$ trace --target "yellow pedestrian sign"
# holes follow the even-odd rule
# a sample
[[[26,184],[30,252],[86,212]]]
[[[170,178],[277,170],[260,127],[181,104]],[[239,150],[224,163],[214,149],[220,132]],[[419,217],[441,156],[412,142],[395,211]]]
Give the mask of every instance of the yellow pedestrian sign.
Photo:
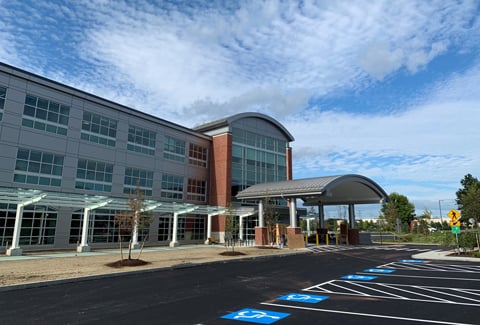
[[[461,216],[460,212],[454,209],[453,209],[448,212],[448,215],[452,222],[458,222],[461,217]]]

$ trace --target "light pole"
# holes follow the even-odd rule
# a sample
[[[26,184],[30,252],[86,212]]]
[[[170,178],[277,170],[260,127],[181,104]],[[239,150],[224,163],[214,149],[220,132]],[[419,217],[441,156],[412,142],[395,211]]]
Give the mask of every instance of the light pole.
[[[439,210],[440,216],[442,227],[443,229],[443,219],[442,215],[441,202],[448,201],[456,201],[453,199],[440,199],[442,200],[438,200]]]

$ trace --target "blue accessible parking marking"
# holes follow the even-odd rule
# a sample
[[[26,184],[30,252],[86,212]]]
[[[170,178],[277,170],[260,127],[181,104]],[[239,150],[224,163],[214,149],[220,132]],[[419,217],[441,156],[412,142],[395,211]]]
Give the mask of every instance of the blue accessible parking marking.
[[[246,308],[236,312],[222,316],[221,318],[241,321],[260,324],[272,324],[277,321],[282,319],[290,315],[289,313],[274,312],[272,311],[253,309]]]
[[[364,270],[364,272],[373,273],[380,273],[387,274],[395,272],[395,270],[391,269],[372,268]]]
[[[341,279],[348,280],[355,280],[366,281],[370,281],[376,278],[377,278],[377,276],[373,276],[357,275],[348,275],[341,277]]]
[[[324,300],[328,299],[328,296],[311,295],[307,294],[294,293],[290,293],[290,294],[280,297],[276,300],[281,300],[298,302],[309,303],[317,303]]]
[[[424,260],[408,259],[403,259],[405,260],[400,260],[401,263],[422,263],[426,262]]]

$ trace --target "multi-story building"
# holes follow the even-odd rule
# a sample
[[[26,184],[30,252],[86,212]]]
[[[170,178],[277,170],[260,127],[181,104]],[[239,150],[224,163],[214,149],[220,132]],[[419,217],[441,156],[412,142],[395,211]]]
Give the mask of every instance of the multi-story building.
[[[291,179],[291,151],[289,143],[294,139],[281,124],[266,115],[255,113],[242,113],[192,129],[176,124],[5,64],[0,64],[0,251],[10,249],[10,254],[21,254],[22,249],[30,249],[107,247],[117,245],[120,232],[115,217],[139,190],[153,219],[148,228],[135,233],[135,238],[145,239],[147,244],[154,245],[203,242],[211,235],[222,241],[225,229],[223,224],[226,207],[243,205],[233,198],[238,191],[257,183]],[[255,215],[241,220],[241,236],[245,239],[254,239]]]

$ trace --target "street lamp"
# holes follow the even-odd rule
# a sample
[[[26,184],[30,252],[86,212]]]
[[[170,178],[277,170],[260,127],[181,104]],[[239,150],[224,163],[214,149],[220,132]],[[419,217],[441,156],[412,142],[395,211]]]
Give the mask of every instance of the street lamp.
[[[442,215],[441,202],[448,201],[454,201],[454,199],[440,199],[442,200],[438,200],[439,209],[440,217],[442,225],[443,227],[443,219]]]

